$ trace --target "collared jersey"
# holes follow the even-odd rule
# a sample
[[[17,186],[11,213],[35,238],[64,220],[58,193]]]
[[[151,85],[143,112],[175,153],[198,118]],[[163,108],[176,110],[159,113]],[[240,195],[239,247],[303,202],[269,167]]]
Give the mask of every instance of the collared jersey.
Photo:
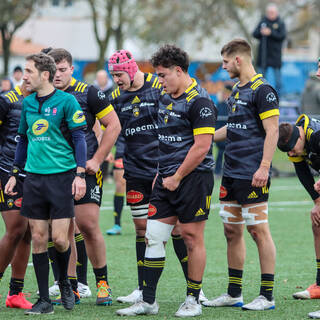
[[[105,116],[114,109],[110,106],[109,106],[107,98],[105,94],[92,85],[89,85],[85,83],[72,78],[70,85],[65,91],[71,94],[76,98],[82,109],[84,113],[87,123],[86,135],[87,149],[87,160],[91,159],[95,153],[98,147],[98,142],[95,134],[92,129],[94,125],[96,118],[99,120]]]
[[[159,104],[158,121],[159,132],[158,136],[159,142],[159,173],[163,176],[170,176],[174,174],[186,157],[188,152],[194,143],[194,136],[200,134],[214,134],[215,130],[215,125],[217,117],[217,110],[213,102],[205,89],[200,87],[194,79],[192,85],[179,97],[175,99],[169,95],[164,93],[161,96]],[[195,170],[200,171],[209,171],[213,169],[214,165],[214,161],[212,153],[212,144],[210,149],[204,160],[198,166]]]
[[[227,102],[228,106],[227,135],[225,153],[224,170],[223,175],[227,177],[250,180],[259,167],[263,156],[263,152],[265,136],[265,131],[263,127],[262,120],[274,116],[279,115],[278,97],[276,92],[260,74],[256,74],[246,85],[240,87],[239,82],[234,85],[232,92]]]
[[[305,135],[305,148],[303,156],[289,156],[289,160],[294,163],[299,163],[305,161],[309,165],[315,170],[319,172],[320,170],[320,120],[313,118],[309,118],[307,115],[303,114],[299,116],[295,124],[302,127],[304,131]]]
[[[161,86],[156,76],[150,73],[144,75],[144,84],[138,91],[124,91],[117,88],[109,95],[109,99],[110,103],[114,108],[118,115],[122,128],[122,134],[125,140],[124,162],[125,178],[131,177],[136,178],[152,180],[155,176],[157,170],[158,154],[157,125],[156,120],[158,108],[158,103],[161,91]]]
[[[67,130],[71,131],[81,128],[85,128],[86,124],[84,114],[75,98],[71,95],[59,90],[56,90],[45,99],[41,104],[34,93],[24,99],[22,108],[21,118],[18,133],[22,135],[27,135],[28,143],[27,159],[25,169],[28,172],[39,174],[54,174],[68,171],[76,167],[73,147],[68,142],[64,134]]]
[[[14,89],[5,93],[1,94],[0,99],[0,169],[7,171],[12,167],[14,160],[16,147],[18,140],[19,136],[17,135],[20,119],[22,106],[23,96],[18,85]]]

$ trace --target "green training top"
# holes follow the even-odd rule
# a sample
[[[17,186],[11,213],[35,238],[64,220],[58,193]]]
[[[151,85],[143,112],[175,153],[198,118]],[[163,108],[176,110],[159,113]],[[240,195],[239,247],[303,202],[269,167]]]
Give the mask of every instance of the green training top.
[[[85,117],[81,108],[74,96],[56,89],[53,93],[43,99],[36,97],[36,93],[31,94],[23,100],[21,117],[18,134],[27,135],[28,143],[27,159],[25,169],[28,172],[39,174],[54,174],[68,171],[76,167],[76,163],[73,148],[67,140],[67,136],[71,139],[70,131],[86,127]]]

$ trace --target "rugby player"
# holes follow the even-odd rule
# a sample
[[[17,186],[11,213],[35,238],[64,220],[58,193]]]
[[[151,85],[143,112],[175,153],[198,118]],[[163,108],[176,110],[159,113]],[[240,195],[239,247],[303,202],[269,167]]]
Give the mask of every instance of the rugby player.
[[[227,242],[227,251],[229,282],[227,293],[215,299],[204,303],[204,305],[216,307],[225,306],[241,307],[245,310],[266,310],[275,308],[273,293],[276,250],[269,228],[268,219],[268,199],[270,183],[270,171],[271,161],[278,141],[278,120],[279,116],[278,97],[276,92],[261,75],[256,73],[252,64],[251,48],[245,40],[235,39],[223,46],[221,52],[224,68],[232,79],[236,78],[240,80],[234,85],[231,95],[227,101],[228,105],[228,116],[227,125],[216,131],[215,141],[221,141],[226,140],[225,159],[220,191],[220,213],[224,226],[224,231]],[[243,235],[245,224],[257,246],[259,254],[261,273],[260,295],[250,303],[243,305],[242,288],[242,277],[246,251],[245,243]]]
[[[77,80],[72,77],[74,68],[72,64],[72,55],[66,50],[61,48],[59,49],[52,49],[48,54],[54,59],[57,69],[53,83],[56,88],[71,94],[77,99],[85,115],[87,123],[86,135],[87,149],[86,173],[85,178],[87,189],[85,196],[80,200],[75,202],[75,216],[76,224],[84,238],[87,254],[92,265],[96,280],[97,292],[96,305],[112,305],[111,290],[108,283],[106,257],[106,248],[104,239],[99,226],[99,208],[101,204],[103,185],[102,173],[100,169],[101,164],[109,153],[117,138],[121,129],[120,122],[112,106],[109,106],[105,94],[93,86]],[[99,147],[96,136],[92,129],[95,123],[96,117],[105,128]]]
[[[165,264],[165,246],[176,223],[180,222],[181,235],[187,248],[187,298],[177,311],[176,316],[183,317],[200,315],[202,311],[199,299],[206,257],[203,231],[209,214],[211,195],[213,187],[213,171],[214,162],[212,154],[212,141],[217,111],[207,92],[203,89],[188,75],[189,60],[186,52],[175,46],[165,45],[158,50],[152,57],[151,62],[159,76],[152,83],[158,87],[162,86],[160,98],[156,110],[159,151],[158,162],[158,173],[150,200],[148,212],[147,230],[145,235],[147,243],[144,260],[143,285],[143,299],[128,308],[118,310],[116,314],[124,316],[134,316],[142,314],[158,314],[159,307],[155,299],[157,284]],[[128,138],[144,131],[141,125],[127,131]],[[133,114],[144,111],[142,103],[137,111],[133,103],[132,108]],[[140,193],[130,193],[131,199],[135,201],[141,197]],[[149,140],[144,139],[142,145],[147,147]]]
[[[11,261],[12,273],[10,284],[10,289],[6,301],[6,307],[16,308],[31,309],[32,303],[26,300],[25,296],[22,291],[24,286],[24,279],[30,253],[30,231],[28,227],[28,219],[20,215],[23,191],[22,188],[25,176],[25,172],[21,171],[20,175],[17,178],[17,194],[13,196],[9,196],[4,193],[4,188],[9,178],[9,173],[14,161],[14,154],[19,137],[17,133],[19,124],[23,99],[28,93],[25,89],[25,83],[21,86],[17,86],[12,90],[1,95],[0,98],[0,146],[1,150],[0,155],[0,210],[6,227],[6,231],[0,242],[0,279],[2,279],[4,272]]]

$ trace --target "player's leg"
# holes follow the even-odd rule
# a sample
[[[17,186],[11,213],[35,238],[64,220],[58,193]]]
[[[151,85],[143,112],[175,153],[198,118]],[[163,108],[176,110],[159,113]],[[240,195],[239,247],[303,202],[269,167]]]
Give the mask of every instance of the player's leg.
[[[257,246],[259,254],[261,274],[261,279],[260,292],[259,296],[250,303],[243,306],[243,309],[248,310],[267,310],[275,308],[275,303],[273,297],[274,278],[276,254],[276,249],[271,234],[268,222],[268,202],[259,202],[257,203],[243,205],[242,214],[245,220],[246,220],[247,228]],[[257,195],[258,191],[256,191]]]
[[[113,200],[114,204],[114,226],[110,229],[105,232],[109,235],[117,235],[121,234],[121,216],[123,208],[124,202],[124,196],[126,188],[126,182],[124,178],[123,177],[124,172],[123,165],[121,166],[116,162],[123,159],[116,159],[115,162],[113,173],[113,175],[115,183],[115,187],[116,187],[114,196]]]

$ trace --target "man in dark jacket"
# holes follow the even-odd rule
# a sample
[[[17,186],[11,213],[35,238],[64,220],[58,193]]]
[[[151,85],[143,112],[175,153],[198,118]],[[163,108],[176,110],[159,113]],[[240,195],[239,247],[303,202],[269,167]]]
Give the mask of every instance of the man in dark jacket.
[[[281,83],[281,75],[280,71],[282,62],[282,44],[286,36],[286,30],[284,22],[279,18],[278,7],[274,3],[270,3],[266,8],[266,14],[261,20],[254,31],[253,34],[254,37],[260,40],[258,54],[257,63],[258,69],[265,77],[266,72],[269,67],[273,70],[276,83],[275,87],[277,91],[278,95],[280,95]]]

